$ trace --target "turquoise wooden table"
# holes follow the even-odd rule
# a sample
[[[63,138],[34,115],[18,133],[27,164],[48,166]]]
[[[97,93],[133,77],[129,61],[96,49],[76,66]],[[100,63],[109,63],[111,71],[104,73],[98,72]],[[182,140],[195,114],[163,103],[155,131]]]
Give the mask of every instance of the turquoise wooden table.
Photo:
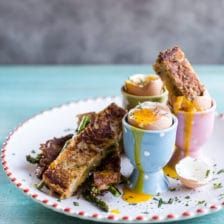
[[[150,66],[142,66],[137,65],[133,66],[56,66],[26,67],[20,66],[10,67],[0,66],[0,141],[1,145],[8,132],[21,122],[37,113],[50,107],[58,105],[66,102],[89,97],[116,95],[120,95],[120,87],[125,79],[131,74],[136,73],[148,73],[152,72]],[[43,224],[47,224],[52,223],[57,224],[61,223],[86,224],[91,222],[83,221],[57,213],[47,209],[27,198],[9,182],[1,167],[0,170],[0,224],[30,224],[34,223]],[[208,88],[211,94],[217,101],[219,112],[224,111],[224,66],[195,66],[202,80]],[[214,223],[219,224],[224,223],[224,210],[215,214],[200,218],[183,222],[182,223],[188,224],[193,222],[197,224],[202,223],[207,224]]]

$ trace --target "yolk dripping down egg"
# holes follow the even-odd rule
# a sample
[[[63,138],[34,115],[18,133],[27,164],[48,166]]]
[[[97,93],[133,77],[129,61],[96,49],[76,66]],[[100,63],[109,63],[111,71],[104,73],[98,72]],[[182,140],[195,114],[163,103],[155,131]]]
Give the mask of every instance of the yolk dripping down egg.
[[[193,112],[203,111],[209,109],[212,105],[212,100],[207,90],[206,92],[205,90],[204,95],[196,97],[194,100],[190,100],[185,97],[185,96],[170,97],[171,105],[172,103],[173,107],[174,113],[178,113],[180,111],[190,112],[195,113]]]

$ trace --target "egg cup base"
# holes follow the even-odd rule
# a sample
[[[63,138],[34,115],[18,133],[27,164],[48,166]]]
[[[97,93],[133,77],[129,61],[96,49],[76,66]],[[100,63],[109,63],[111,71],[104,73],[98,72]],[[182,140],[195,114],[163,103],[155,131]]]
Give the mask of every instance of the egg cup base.
[[[158,193],[160,193],[168,191],[169,186],[169,182],[168,179],[164,174],[162,170],[162,169],[158,171],[154,172],[143,172],[136,169],[134,169],[131,175],[130,179],[130,183],[129,188],[134,191],[138,193],[142,193],[151,195],[155,195]]]

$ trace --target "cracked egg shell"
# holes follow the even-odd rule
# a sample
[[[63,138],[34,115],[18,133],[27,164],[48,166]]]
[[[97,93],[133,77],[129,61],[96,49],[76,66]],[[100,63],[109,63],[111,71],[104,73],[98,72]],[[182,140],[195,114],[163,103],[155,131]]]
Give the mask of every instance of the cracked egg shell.
[[[132,94],[136,96],[154,96],[159,95],[162,93],[163,89],[163,83],[161,79],[158,75],[150,74],[152,75],[136,74],[131,76],[130,76],[128,80],[125,81],[125,91],[130,94]]]
[[[194,189],[195,188],[200,187],[206,184],[211,180],[213,171],[212,166],[211,164],[201,159],[197,158],[189,157],[185,157],[185,158],[179,161],[175,168],[176,168],[176,172],[179,179],[184,186]]]

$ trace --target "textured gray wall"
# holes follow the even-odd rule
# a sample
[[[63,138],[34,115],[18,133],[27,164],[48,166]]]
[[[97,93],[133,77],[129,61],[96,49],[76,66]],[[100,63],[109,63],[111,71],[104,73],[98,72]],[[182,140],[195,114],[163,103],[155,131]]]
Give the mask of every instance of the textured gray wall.
[[[14,63],[19,64],[40,64],[69,63],[73,64],[92,63],[152,63],[157,55],[159,50],[178,44],[184,49],[187,55],[193,63],[224,63],[224,0],[0,0],[0,64]]]

